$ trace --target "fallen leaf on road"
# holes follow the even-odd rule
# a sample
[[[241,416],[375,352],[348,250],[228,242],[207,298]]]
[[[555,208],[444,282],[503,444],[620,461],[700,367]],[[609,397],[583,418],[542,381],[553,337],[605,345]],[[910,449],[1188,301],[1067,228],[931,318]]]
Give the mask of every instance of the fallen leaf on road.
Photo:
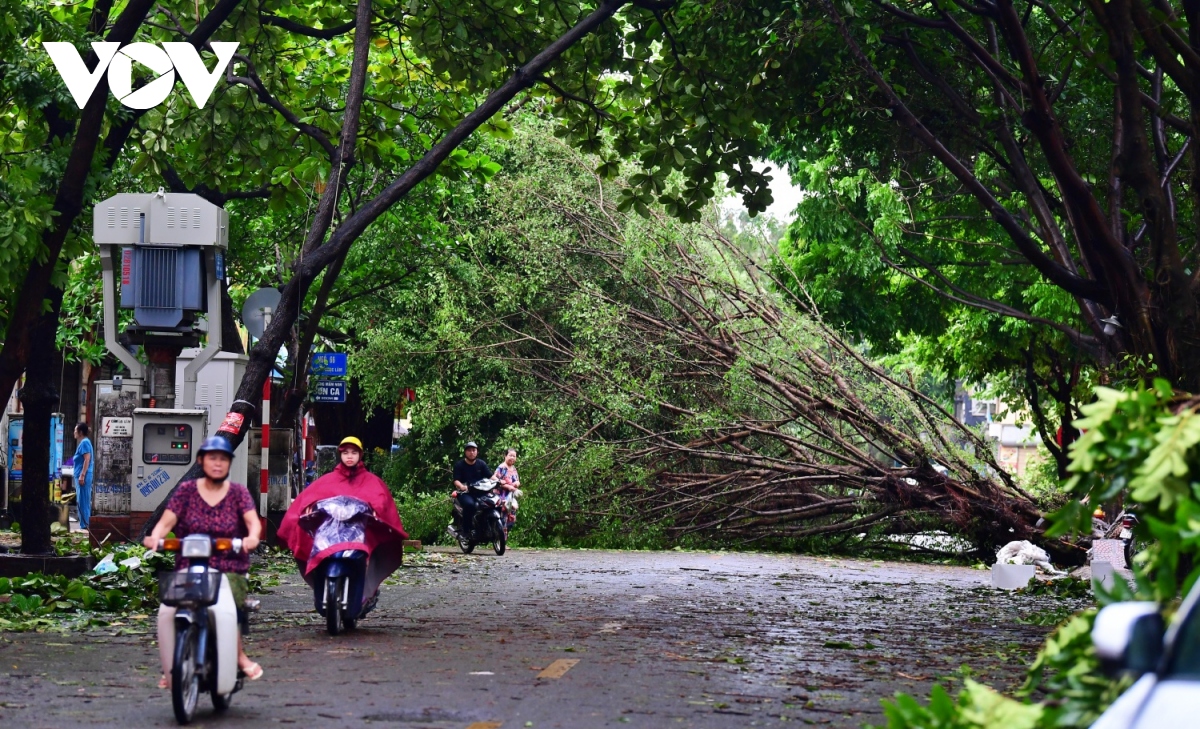
[[[548,667],[538,674],[537,678],[560,678],[574,666],[580,662],[579,659],[560,659],[551,663]]]

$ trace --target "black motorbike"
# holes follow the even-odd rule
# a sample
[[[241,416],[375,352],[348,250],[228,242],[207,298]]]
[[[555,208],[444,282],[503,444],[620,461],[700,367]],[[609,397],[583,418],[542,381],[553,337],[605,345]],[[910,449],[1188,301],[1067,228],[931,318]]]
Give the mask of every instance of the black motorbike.
[[[504,493],[497,480],[488,478],[477,481],[469,485],[469,493],[476,499],[476,510],[472,524],[463,524],[462,506],[456,497],[454,507],[455,522],[460,528],[451,530],[464,554],[472,553],[477,544],[491,543],[496,554],[501,556],[506,552],[507,538],[507,514],[504,506],[505,502]]]

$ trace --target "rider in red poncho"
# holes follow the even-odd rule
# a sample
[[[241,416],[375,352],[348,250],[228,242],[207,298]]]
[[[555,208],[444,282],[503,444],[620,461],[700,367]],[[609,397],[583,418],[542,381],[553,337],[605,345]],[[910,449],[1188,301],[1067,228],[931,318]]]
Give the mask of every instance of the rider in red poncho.
[[[362,463],[362,444],[357,438],[348,437],[339,445],[339,463],[333,471],[315,480],[293,501],[278,530],[278,538],[286,543],[301,567],[301,573],[307,579],[326,557],[348,547],[337,543],[313,554],[313,535],[299,524],[301,519],[318,501],[337,496],[351,496],[367,503],[374,512],[374,519],[370,520],[365,543],[369,555],[364,595],[373,595],[382,581],[402,564],[403,541],[408,536],[403,528],[394,499],[384,481],[368,471]]]

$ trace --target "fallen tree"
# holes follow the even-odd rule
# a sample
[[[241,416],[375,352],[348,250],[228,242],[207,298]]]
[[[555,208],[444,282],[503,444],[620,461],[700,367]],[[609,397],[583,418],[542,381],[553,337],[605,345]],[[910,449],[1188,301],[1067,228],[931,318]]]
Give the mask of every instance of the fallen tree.
[[[527,410],[530,426],[545,429],[543,441],[565,444],[526,462],[532,472],[547,473],[563,460],[591,448],[604,449],[606,474],[569,474],[593,480],[581,509],[597,517],[660,524],[675,543],[695,535],[739,542],[869,534],[869,540],[942,529],[965,536],[984,554],[1013,539],[1040,539],[1038,505],[995,461],[989,444],[918,389],[907,373],[887,370],[846,340],[709,221],[690,225],[653,212],[649,218],[617,211],[614,192],[581,171],[573,184],[559,186],[518,174],[505,176],[482,220],[464,223],[477,229],[475,280],[449,286],[442,296],[461,296],[459,329],[443,336],[435,357],[462,365],[478,379],[503,370],[509,383],[499,387],[481,383],[463,401],[491,397],[486,388],[537,392]],[[386,332],[376,339],[377,372],[396,367]]]
[[[795,313],[782,302],[762,273],[718,232],[696,228],[690,242],[664,236],[648,251],[642,247],[625,295],[614,295],[564,275],[564,284],[588,293],[599,307],[614,312],[612,333],[646,365],[618,378],[570,335],[540,317],[535,346],[525,342],[505,347],[514,356],[526,350],[522,367],[566,396],[580,399],[639,433],[622,444],[622,457],[649,470],[649,481],[617,490],[631,495],[629,503],[641,516],[669,516],[674,536],[715,531],[752,540],[770,536],[805,536],[863,532],[870,525],[886,523],[893,534],[929,529],[929,515],[983,547],[995,547],[1014,538],[1036,538],[1031,527],[1040,515],[1033,502],[993,460],[990,447],[907,381],[873,363],[814,317]],[[606,218],[562,210],[587,240],[607,239]],[[626,251],[579,248],[573,254],[599,257],[618,278],[630,270]],[[621,392],[641,406],[637,418],[593,395],[598,391]]]

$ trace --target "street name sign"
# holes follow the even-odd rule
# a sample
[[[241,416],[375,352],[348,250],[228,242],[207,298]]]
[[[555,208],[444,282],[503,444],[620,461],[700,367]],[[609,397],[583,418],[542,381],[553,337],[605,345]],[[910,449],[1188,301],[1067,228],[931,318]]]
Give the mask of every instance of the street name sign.
[[[346,400],[346,382],[339,380],[317,380],[313,386],[311,391],[312,395],[312,401],[318,403],[344,403]]]

